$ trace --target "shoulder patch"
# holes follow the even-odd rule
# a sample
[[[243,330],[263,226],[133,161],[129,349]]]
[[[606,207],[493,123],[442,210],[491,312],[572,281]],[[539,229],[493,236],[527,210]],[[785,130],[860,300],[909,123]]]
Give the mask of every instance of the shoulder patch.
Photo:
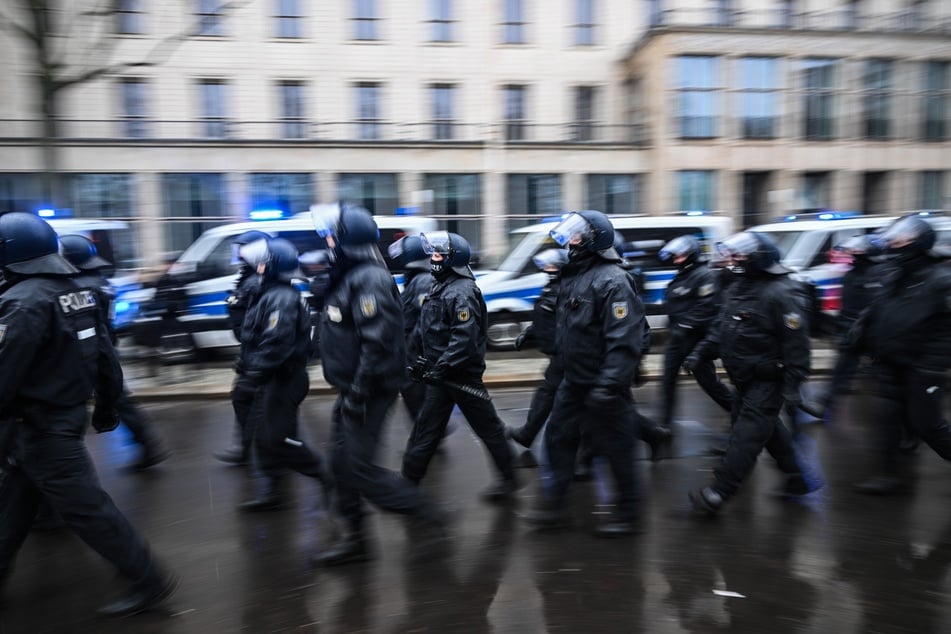
[[[428,295],[426,293],[422,293],[418,295],[417,300],[419,306],[422,306],[425,302],[427,298]]]
[[[471,316],[470,312],[467,307],[458,311],[457,315],[459,322],[467,322]]]
[[[704,284],[699,287],[698,292],[698,297],[707,297],[713,294],[714,290],[714,284],[709,282],[708,284]]]
[[[266,330],[269,331],[274,329],[277,327],[280,317],[280,310],[275,310],[270,313],[268,320],[268,324]]]
[[[342,321],[342,313],[339,307],[330,305],[329,304],[326,308],[328,318],[333,322],[338,323]]]
[[[7,328],[7,324],[0,324],[0,343],[2,343],[4,339]]]
[[[622,319],[626,318],[629,312],[628,302],[624,301],[625,302],[616,302],[612,304],[612,308],[615,319]]]
[[[377,305],[375,297],[368,295],[362,295],[360,298],[360,310],[363,317],[369,319],[374,317],[377,313]]]
[[[783,315],[784,326],[791,330],[799,330],[802,325],[802,321],[800,315],[797,313],[787,313]]]
[[[62,311],[65,315],[69,315],[78,312],[95,309],[97,305],[96,297],[94,291],[84,289],[63,294],[58,296],[59,305]]]

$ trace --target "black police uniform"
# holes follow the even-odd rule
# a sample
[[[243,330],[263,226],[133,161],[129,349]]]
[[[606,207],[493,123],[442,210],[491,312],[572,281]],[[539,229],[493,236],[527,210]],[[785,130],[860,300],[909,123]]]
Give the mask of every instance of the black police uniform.
[[[98,412],[109,412],[122,394],[122,372],[93,290],[81,288],[64,276],[25,277],[0,295],[0,385],[0,411],[14,419],[13,461],[0,487],[0,580],[8,574],[14,558],[27,535],[41,500],[45,499],[68,527],[133,583],[133,591],[154,598],[170,582],[154,560],[146,544],[98,483],[95,469],[83,443],[87,419],[86,405],[95,390]]]
[[[166,459],[169,453],[165,443],[146,414],[125,387],[121,396],[116,403],[114,408],[120,420],[131,431],[134,441],[142,447],[142,457],[131,466],[137,469],[144,469]],[[96,293],[104,323],[108,324],[110,339],[115,344],[117,337],[112,327],[115,292],[107,278],[99,271],[84,270],[73,279],[80,286],[93,289]]]
[[[218,455],[221,460],[240,464],[248,461],[253,443],[253,427],[248,421],[257,390],[257,382],[244,372],[243,361],[239,360],[231,391],[231,401],[235,417],[235,442],[233,448]],[[261,277],[248,266],[243,264],[241,274],[233,291],[227,299],[226,305],[231,326],[237,340],[241,342],[243,327],[248,311],[258,299],[262,291],[261,284]]]
[[[321,341],[330,343],[322,349],[323,370],[326,380],[341,391],[333,407],[334,426],[332,463],[336,486],[336,508],[347,522],[352,535],[362,532],[365,499],[382,509],[407,514],[414,513],[422,505],[422,496],[418,488],[392,471],[377,465],[375,461],[387,413],[397,397],[405,370],[406,353],[402,340],[392,334],[402,330],[403,324],[398,290],[392,276],[382,262],[364,261],[350,268],[328,294],[320,325]]]
[[[885,279],[883,292],[856,323],[854,336],[859,350],[872,356],[881,404],[878,409],[884,432],[882,448],[885,475],[902,479],[906,476],[899,455],[902,427],[926,443],[944,460],[951,460],[951,431],[942,411],[942,400],[947,388],[947,371],[951,365],[951,269],[925,253],[893,265]]]
[[[549,362],[544,373],[543,383],[536,390],[532,398],[526,421],[521,427],[510,432],[510,437],[523,446],[530,447],[534,439],[544,426],[551,412],[556,392],[564,376],[564,372],[561,360],[558,356],[555,337],[557,322],[556,318],[557,300],[560,289],[560,275],[549,281],[543,288],[533,307],[532,323],[526,331],[521,345],[537,344],[540,351],[549,356]]]
[[[664,292],[669,324],[669,340],[665,351],[662,390],[662,425],[671,426],[675,412],[677,381],[683,362],[698,343],[704,339],[720,308],[720,292],[717,273],[701,262],[694,260],[677,273]],[[718,379],[713,360],[704,360],[692,372],[697,383],[721,408],[728,412],[732,410],[732,391]]]
[[[634,441],[636,437],[636,412],[630,390],[639,363],[647,325],[643,304],[635,291],[633,279],[619,264],[610,249],[604,253],[584,252],[577,254],[562,270],[561,290],[558,296],[556,346],[564,372],[564,378],[557,391],[544,439],[550,463],[552,479],[544,504],[550,511],[561,511],[565,507],[566,495],[574,474],[575,459],[583,433],[591,440],[593,453],[607,458],[616,482],[616,520],[632,524],[636,519],[636,483],[634,467]]]
[[[413,336],[421,311],[424,301],[428,294],[433,283],[433,279],[428,270],[428,261],[426,261],[427,267],[425,271],[418,270],[406,267],[404,287],[400,297],[403,321],[403,327],[408,365],[411,365],[422,352],[415,344]],[[425,384],[411,379],[407,376],[400,390],[412,422],[416,421],[420,413],[425,395]]]
[[[810,362],[810,339],[803,296],[797,290],[797,283],[785,273],[773,274],[762,272],[756,275],[741,276],[732,283],[719,316],[704,341],[697,345],[692,355],[700,359],[720,357],[736,392],[732,415],[733,423],[726,452],[714,472],[714,481],[710,488],[724,500],[733,495],[755,466],[757,458],[764,447],[772,455],[781,471],[789,476],[785,491],[791,494],[805,493],[813,487],[806,483],[793,445],[791,433],[779,419],[785,399],[798,400],[799,386],[808,374]]]
[[[414,337],[416,344],[431,365],[431,376],[469,387],[475,392],[487,393],[482,379],[485,368],[487,309],[480,290],[473,279],[451,270],[445,280],[435,282],[422,308]],[[427,386],[423,406],[407,444],[402,467],[403,476],[414,482],[421,481],[445,431],[453,406],[458,405],[469,424],[485,445],[501,476],[500,490],[515,491],[515,478],[512,455],[505,437],[504,427],[491,401],[437,381]]]
[[[310,318],[306,305],[299,292],[290,283],[271,279],[264,279],[261,284],[261,297],[248,310],[242,330],[240,367],[244,377],[253,388],[254,394],[248,419],[260,468],[265,475],[266,489],[263,496],[245,505],[249,509],[259,506],[264,508],[280,504],[282,495],[278,485],[282,469],[290,469],[322,481],[325,487],[329,486],[329,477],[319,456],[298,437],[298,410],[309,389],[309,378],[306,365],[310,349]]]

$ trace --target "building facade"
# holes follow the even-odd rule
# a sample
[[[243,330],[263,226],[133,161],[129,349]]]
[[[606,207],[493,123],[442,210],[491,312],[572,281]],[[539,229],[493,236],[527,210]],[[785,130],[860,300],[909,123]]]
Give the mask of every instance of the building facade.
[[[115,15],[83,18],[80,0],[51,15],[47,39],[68,78],[93,75],[60,91],[55,139],[44,135],[36,55],[27,38],[14,35],[0,40],[0,83],[7,98],[0,103],[0,211],[69,208],[73,214],[129,220],[138,238],[122,256],[132,265],[151,265],[166,252],[181,250],[209,226],[260,215],[301,212],[314,202],[345,198],[381,214],[410,212],[435,215],[491,260],[507,252],[509,229],[570,209],[593,208],[615,214],[717,211],[746,227],[792,210],[827,208],[877,213],[951,207],[951,4],[945,0],[662,1],[658,0],[410,0],[341,0],[324,4],[311,0],[196,1],[191,15],[172,2],[122,0]],[[14,2],[7,19],[28,26],[30,16]],[[44,175],[52,161],[59,176],[55,195]]]

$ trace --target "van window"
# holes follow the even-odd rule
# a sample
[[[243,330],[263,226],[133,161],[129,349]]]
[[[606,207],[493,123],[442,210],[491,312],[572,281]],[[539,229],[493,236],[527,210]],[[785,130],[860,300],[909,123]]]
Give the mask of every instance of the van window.
[[[278,231],[275,236],[290,241],[297,249],[299,253],[305,253],[311,251],[328,249],[326,241],[322,238],[313,230],[301,230],[297,231]]]

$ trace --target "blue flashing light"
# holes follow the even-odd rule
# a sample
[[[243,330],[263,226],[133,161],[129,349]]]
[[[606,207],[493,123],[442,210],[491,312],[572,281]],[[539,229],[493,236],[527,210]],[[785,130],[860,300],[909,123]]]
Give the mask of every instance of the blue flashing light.
[[[256,210],[252,210],[249,215],[251,220],[275,220],[283,218],[284,212],[280,209],[260,209]]]
[[[821,213],[817,216],[819,220],[831,220],[837,218],[836,214],[832,213]]]
[[[797,220],[798,216],[796,215],[788,215],[784,217],[785,222],[786,221],[793,221]]]
[[[56,211],[53,209],[47,208],[37,210],[38,216],[42,218],[51,218],[56,216]]]
[[[702,216],[706,213],[703,211],[698,210],[694,210],[692,211],[688,211],[686,212],[686,216]]]
[[[411,206],[409,207],[398,207],[395,211],[395,215],[400,216],[414,216],[419,215],[421,210],[418,206]]]
[[[120,314],[124,313],[129,310],[131,306],[129,302],[121,300],[115,302],[114,307],[116,314]]]

